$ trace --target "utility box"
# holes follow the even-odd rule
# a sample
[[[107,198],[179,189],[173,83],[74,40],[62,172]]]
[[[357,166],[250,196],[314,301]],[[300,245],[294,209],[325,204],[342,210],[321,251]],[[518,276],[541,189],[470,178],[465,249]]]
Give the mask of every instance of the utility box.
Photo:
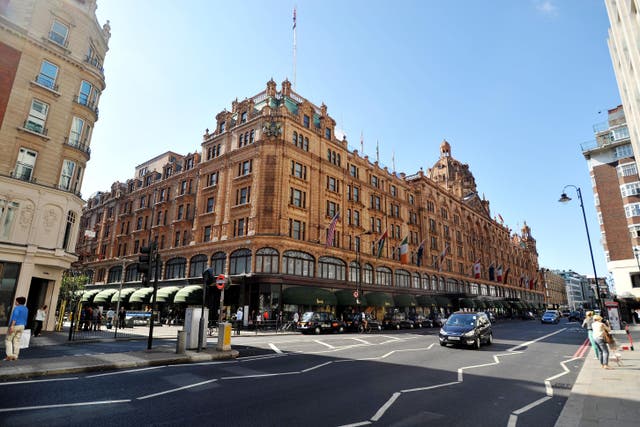
[[[223,322],[218,324],[218,338],[217,347],[216,347],[218,351],[226,351],[231,350],[231,335],[232,327],[231,323]]]
[[[184,326],[183,329],[186,334],[186,349],[197,349],[198,347],[199,328],[202,309],[199,307],[187,307],[185,314]],[[208,325],[208,315],[209,311],[206,307],[204,310],[204,323],[202,344],[202,348],[206,348],[206,332]]]

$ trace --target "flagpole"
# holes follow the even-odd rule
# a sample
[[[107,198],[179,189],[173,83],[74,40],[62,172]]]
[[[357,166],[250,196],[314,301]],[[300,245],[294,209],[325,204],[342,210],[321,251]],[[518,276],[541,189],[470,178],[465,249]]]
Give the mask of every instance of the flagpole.
[[[296,55],[297,51],[296,32],[296,8],[294,5],[293,16],[293,88],[295,91],[296,87]]]

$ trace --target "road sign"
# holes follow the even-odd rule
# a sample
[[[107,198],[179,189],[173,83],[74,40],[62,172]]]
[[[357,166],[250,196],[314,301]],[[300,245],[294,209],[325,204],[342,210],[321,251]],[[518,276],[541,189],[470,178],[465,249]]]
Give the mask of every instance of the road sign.
[[[216,287],[220,290],[224,289],[226,278],[224,274],[219,274],[216,278]]]
[[[353,292],[353,294],[354,298],[358,298],[359,294],[359,293],[357,290]]]

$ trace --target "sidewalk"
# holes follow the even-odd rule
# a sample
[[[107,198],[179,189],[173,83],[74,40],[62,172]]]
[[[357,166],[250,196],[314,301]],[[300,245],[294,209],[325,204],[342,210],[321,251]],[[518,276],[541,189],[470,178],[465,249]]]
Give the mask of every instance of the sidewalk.
[[[623,345],[630,345],[625,331],[614,331],[614,336],[619,346],[618,352],[623,356],[619,366],[610,356],[609,365],[614,369],[610,370],[602,369],[591,348],[586,354],[584,364],[571,391],[570,395],[554,427],[616,427],[637,426],[640,422],[640,347],[640,325],[631,325],[630,330],[634,343],[635,351],[621,349]]]

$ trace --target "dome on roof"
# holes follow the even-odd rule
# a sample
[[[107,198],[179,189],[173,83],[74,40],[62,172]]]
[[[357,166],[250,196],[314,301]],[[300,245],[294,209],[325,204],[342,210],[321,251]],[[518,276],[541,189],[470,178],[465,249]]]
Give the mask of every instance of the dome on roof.
[[[443,155],[450,156],[451,154],[451,148],[450,144],[445,140],[447,139],[443,140],[441,144],[440,149],[441,156],[445,156]]]

